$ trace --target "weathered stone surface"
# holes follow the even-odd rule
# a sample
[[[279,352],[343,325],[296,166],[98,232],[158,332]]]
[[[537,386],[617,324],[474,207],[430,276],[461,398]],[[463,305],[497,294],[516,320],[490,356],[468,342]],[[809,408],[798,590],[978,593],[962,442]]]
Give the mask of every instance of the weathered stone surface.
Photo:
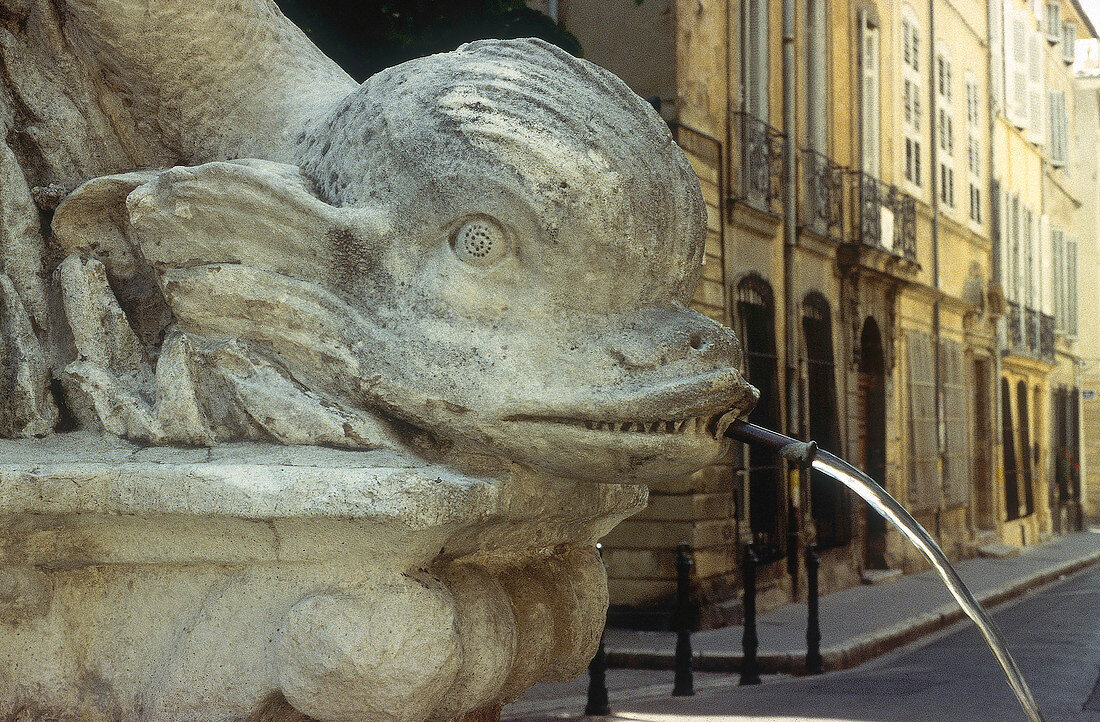
[[[275,453],[269,444],[231,444],[207,451],[144,447],[87,432],[33,441],[0,441],[0,715],[33,703],[49,714],[89,719],[224,720],[245,718],[279,693],[297,710],[319,720],[449,719],[503,699],[505,679],[522,667],[523,689],[537,679],[574,673],[586,663],[598,639],[606,604],[603,570],[591,547],[612,525],[645,505],[645,487],[546,480],[508,463],[478,477],[388,452],[355,452],[309,447]],[[551,508],[586,510],[573,525],[545,513]],[[545,647],[542,666],[529,666],[530,650],[520,639]],[[545,615],[529,615],[531,579]],[[85,687],[91,673],[107,697]]]

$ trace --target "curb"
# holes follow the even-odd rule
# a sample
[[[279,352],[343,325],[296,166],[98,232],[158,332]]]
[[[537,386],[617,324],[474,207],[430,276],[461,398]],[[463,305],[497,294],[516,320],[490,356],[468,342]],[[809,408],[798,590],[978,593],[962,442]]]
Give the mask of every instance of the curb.
[[[857,666],[955,623],[964,617],[964,612],[957,605],[948,604],[902,621],[896,625],[821,649],[825,671],[837,671]],[[1020,596],[1031,590],[1100,562],[1100,550],[1085,556],[1058,564],[1027,577],[1020,578],[976,596],[981,605],[988,609]],[[674,651],[636,651],[607,649],[607,667],[663,670],[674,668]],[[761,653],[757,657],[759,672],[769,674],[781,673],[805,675],[805,650]],[[692,669],[705,672],[740,672],[742,660],[741,653],[705,653],[696,651],[693,655]]]

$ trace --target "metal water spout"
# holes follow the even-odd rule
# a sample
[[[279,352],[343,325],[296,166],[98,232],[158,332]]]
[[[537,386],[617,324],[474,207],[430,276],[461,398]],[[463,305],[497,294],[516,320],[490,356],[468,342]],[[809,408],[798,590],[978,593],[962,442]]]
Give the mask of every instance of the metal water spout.
[[[768,448],[794,463],[820,471],[848,487],[872,506],[876,512],[894,524],[918,549],[929,561],[961,608],[976,624],[1003,670],[1018,700],[1031,722],[1042,722],[1043,718],[1036,701],[997,627],[966,586],[930,534],[911,516],[907,510],[870,477],[834,455],[818,448],[815,442],[803,442],[747,422],[722,420],[718,431],[731,439]]]

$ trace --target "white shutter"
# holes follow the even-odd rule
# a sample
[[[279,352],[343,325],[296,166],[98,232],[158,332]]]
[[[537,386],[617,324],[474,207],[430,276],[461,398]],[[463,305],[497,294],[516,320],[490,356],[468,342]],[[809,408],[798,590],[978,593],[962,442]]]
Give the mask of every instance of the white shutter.
[[[1004,27],[1012,27],[1003,22],[1007,10],[1004,5],[1011,5],[1011,0],[1005,4],[1000,0],[990,0],[988,5],[989,27],[989,33],[992,50],[990,82],[991,106],[991,113],[995,114],[1006,107],[1004,92],[1004,55],[1005,45],[1002,33]]]
[[[1037,307],[1044,313],[1050,314],[1052,310],[1052,292],[1050,280],[1052,276],[1050,247],[1051,243],[1050,239],[1051,235],[1050,220],[1048,214],[1043,214],[1039,220],[1039,235],[1037,251],[1038,255],[1038,277],[1037,282],[1039,294],[1037,301]]]
[[[1063,165],[1066,161],[1066,150],[1064,140],[1064,93],[1052,90],[1048,92],[1049,138],[1048,154],[1052,164],[1058,166]]]
[[[862,106],[862,171],[879,178],[879,133],[878,46],[877,28],[871,27],[865,19],[861,24],[862,31],[860,56],[862,75],[861,100]]]
[[[1064,333],[1066,320],[1067,298],[1067,292],[1065,280],[1065,244],[1063,231],[1059,229],[1051,229],[1052,253],[1053,267],[1051,275],[1054,293],[1054,305],[1053,314],[1055,321],[1055,332]]]
[[[1044,106],[1046,102],[1046,95],[1044,86],[1043,59],[1043,50],[1044,42],[1041,34],[1037,32],[1029,33],[1027,80],[1027,89],[1028,139],[1037,144],[1043,144],[1046,140],[1044,129]]]
[[[1076,22],[1067,22],[1063,25],[1062,40],[1062,57],[1064,62],[1068,64],[1073,64],[1075,60],[1075,47],[1077,32]]]
[[[1013,17],[1010,27],[1012,31],[1006,38],[1006,77],[1008,84],[1008,116],[1017,127],[1023,128],[1027,126],[1028,46],[1028,37],[1023,18]],[[1011,2],[1006,2],[1006,9],[1011,7]]]
[[[1067,334],[1075,337],[1078,332],[1078,306],[1077,283],[1077,242],[1074,238],[1066,242],[1066,257],[1068,298],[1067,321]]]

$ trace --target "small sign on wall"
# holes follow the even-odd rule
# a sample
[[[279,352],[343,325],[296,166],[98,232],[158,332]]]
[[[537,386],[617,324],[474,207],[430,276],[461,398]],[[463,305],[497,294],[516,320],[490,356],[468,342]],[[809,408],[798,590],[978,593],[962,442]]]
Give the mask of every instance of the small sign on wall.
[[[1083,401],[1096,401],[1097,393],[1095,389],[1083,389],[1081,392],[1081,397]]]

